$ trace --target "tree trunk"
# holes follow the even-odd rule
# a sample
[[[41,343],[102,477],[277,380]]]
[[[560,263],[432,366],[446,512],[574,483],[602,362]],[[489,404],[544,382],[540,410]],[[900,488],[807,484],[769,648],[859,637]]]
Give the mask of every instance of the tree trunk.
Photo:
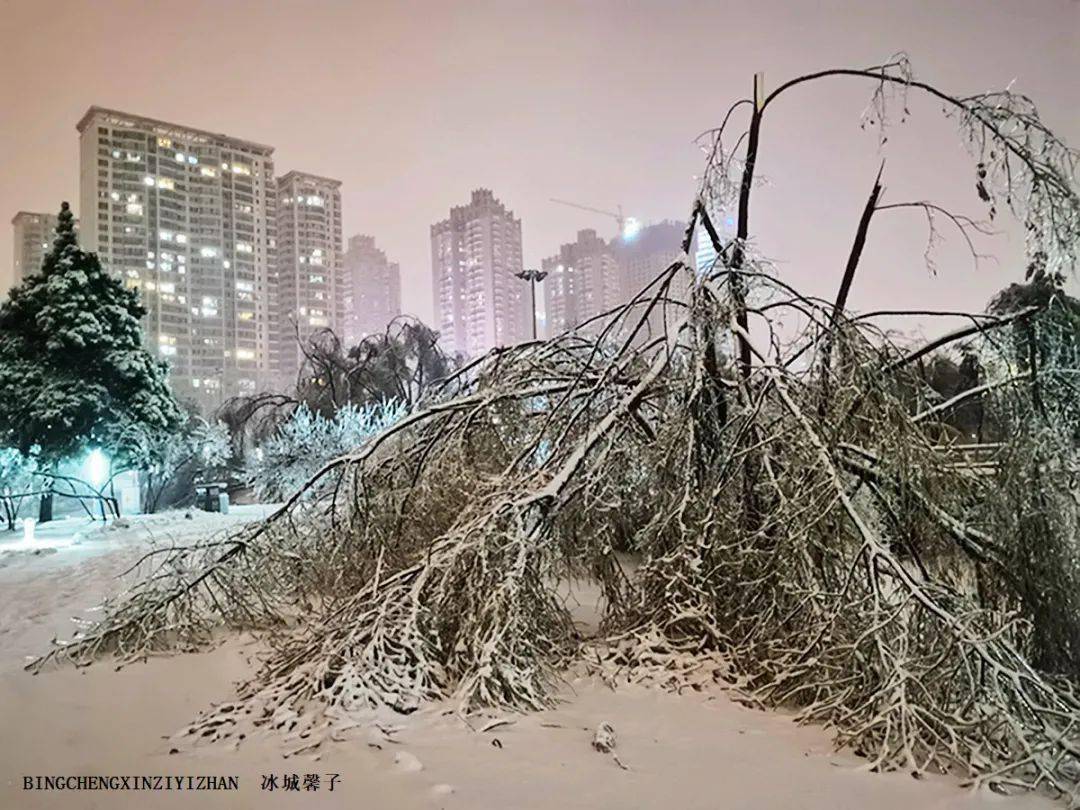
[[[50,489],[43,493],[40,500],[38,523],[44,523],[53,520],[53,495],[50,487]]]

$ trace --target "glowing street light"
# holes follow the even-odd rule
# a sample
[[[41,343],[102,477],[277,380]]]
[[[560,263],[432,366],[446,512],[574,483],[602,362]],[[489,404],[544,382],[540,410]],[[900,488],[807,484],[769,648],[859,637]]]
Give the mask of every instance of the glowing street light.
[[[514,274],[517,278],[530,282],[531,298],[532,324],[532,335],[534,341],[538,336],[535,287],[537,282],[541,281],[549,274],[545,271],[533,269],[528,269]]]
[[[90,453],[87,459],[86,464],[88,480],[95,488],[99,488],[108,480],[109,468],[110,465],[108,457],[99,449],[93,449]]]

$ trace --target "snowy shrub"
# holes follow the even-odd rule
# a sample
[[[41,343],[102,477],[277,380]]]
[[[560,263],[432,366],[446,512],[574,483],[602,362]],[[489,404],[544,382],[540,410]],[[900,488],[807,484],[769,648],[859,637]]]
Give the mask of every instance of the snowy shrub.
[[[359,447],[368,439],[400,419],[407,409],[399,400],[362,406],[346,405],[329,418],[313,412],[306,406],[302,406],[280,426],[274,435],[257,448],[246,466],[245,478],[260,500],[273,501],[284,499],[300,488],[329,461]]]
[[[33,477],[38,468],[36,455],[24,455],[14,448],[0,448],[0,516],[9,530],[14,530],[16,519],[22,499],[34,489]]]

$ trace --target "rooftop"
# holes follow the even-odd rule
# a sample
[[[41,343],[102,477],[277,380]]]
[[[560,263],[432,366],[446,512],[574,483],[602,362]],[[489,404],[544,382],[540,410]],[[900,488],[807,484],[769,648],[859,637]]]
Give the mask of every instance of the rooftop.
[[[32,217],[52,218],[55,219],[58,215],[40,212],[18,211],[11,221],[13,225],[17,224],[20,220]]]
[[[335,188],[341,186],[341,181],[336,179],[330,178],[300,171],[293,170],[278,178],[278,182],[288,182],[294,180],[311,180],[327,184]]]
[[[269,155],[273,153],[274,147],[222,134],[182,125],[102,107],[94,106],[90,107],[77,124],[77,130],[82,134],[94,120],[109,119],[111,123],[118,126],[147,128],[157,133],[190,140],[214,140]]]

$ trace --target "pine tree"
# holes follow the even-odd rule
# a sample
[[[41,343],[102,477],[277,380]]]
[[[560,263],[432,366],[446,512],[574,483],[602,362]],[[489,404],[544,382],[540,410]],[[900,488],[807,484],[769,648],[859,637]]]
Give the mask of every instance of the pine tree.
[[[35,450],[45,469],[92,446],[102,448],[116,460],[134,452],[137,445],[128,438],[141,432],[165,434],[180,425],[182,412],[167,383],[167,368],[143,348],[140,320],[146,313],[136,293],[103,269],[96,254],[80,250],[68,202],[63,202],[53,244],[40,269],[11,291],[9,300],[0,307],[0,441],[0,445],[16,448],[25,455]]]

